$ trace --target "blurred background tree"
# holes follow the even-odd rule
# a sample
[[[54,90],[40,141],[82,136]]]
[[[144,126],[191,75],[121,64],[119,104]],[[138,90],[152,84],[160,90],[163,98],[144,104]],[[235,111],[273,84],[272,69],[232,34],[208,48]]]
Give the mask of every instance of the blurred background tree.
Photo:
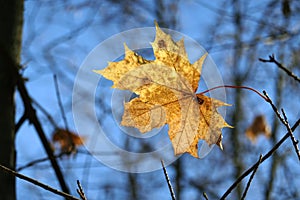
[[[15,142],[15,129],[14,127],[15,113],[14,94],[17,80],[16,75],[17,68],[14,64],[20,62],[21,43],[22,37],[23,13],[23,0],[15,0],[13,1],[1,1],[0,4],[1,9],[0,16],[0,26],[2,30],[0,33],[0,89],[2,96],[0,99],[0,108],[1,112],[0,119],[0,127],[1,131],[0,138],[0,147],[1,151],[0,156],[0,163],[14,170],[16,162],[15,157],[16,159],[14,140]],[[1,199],[5,200],[11,199],[15,199],[15,178],[1,171],[0,172],[0,182],[2,183],[0,189]]]

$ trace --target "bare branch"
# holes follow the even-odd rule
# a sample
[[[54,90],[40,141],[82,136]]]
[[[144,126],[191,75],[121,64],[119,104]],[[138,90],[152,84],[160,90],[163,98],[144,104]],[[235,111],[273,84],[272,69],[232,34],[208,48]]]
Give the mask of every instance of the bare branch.
[[[264,94],[268,100],[269,103],[272,107],[277,116],[283,125],[285,125],[289,135],[291,139],[297,155],[300,162],[300,153],[298,145],[298,141],[296,140],[292,130],[291,129],[289,124],[287,120],[287,118],[283,109],[282,110],[282,111],[284,118],[281,116],[277,108],[273,103],[271,99],[270,99],[268,95],[264,90],[263,92]]]
[[[61,97],[58,84],[57,76],[55,75],[54,74],[54,79],[56,94],[59,106],[62,116],[66,130],[70,130],[69,129],[65,113],[61,98]]]
[[[21,118],[20,118],[15,126],[15,133],[17,133],[19,129],[26,120],[27,119],[26,112],[24,112],[24,113]]]
[[[207,195],[204,191],[203,194],[203,198],[204,196],[205,200],[209,200]]]
[[[238,184],[247,176],[253,171],[259,162],[258,160],[255,164],[254,164],[246,171],[237,179],[235,181],[227,190],[220,199],[221,200],[225,200],[225,199]],[[262,163],[270,157],[271,157],[274,152],[280,147],[287,138],[289,138],[290,133],[286,133],[273,147],[265,156],[263,156],[260,163]],[[299,126],[300,122],[300,117],[291,129],[293,131]]]
[[[70,200],[79,200],[79,199],[69,194],[58,190],[53,188],[48,185],[47,185],[29,177],[19,173],[4,166],[0,164],[0,169],[5,172],[10,174],[19,178],[35,185],[46,190],[63,197]]]
[[[291,139],[297,155],[300,162],[300,153],[298,145],[299,141],[297,140],[296,139],[293,133],[293,131],[292,131],[289,123],[285,113],[283,109],[282,110],[282,115],[283,113],[285,123],[284,123],[287,129],[290,134]]]
[[[77,180],[78,189],[76,190],[78,194],[79,194],[81,199],[83,200],[87,200],[87,199],[84,192],[79,180]]]
[[[67,193],[69,193],[69,189],[64,179],[64,177],[58,164],[53,154],[53,152],[51,148],[47,138],[40,122],[38,118],[35,110],[32,105],[31,100],[31,99],[25,86],[22,78],[20,74],[18,72],[17,74],[16,74],[18,78],[17,81],[18,92],[19,91],[23,102],[24,104],[26,114],[27,112],[28,119],[33,125],[35,128],[37,133],[40,138],[43,145],[52,165],[58,179],[63,191]]]
[[[30,162],[22,166],[17,168],[16,171],[20,171],[25,169],[29,167],[31,167],[37,164],[42,162],[49,161],[49,158],[48,157],[44,157],[44,158],[37,159]],[[67,153],[66,152],[62,152],[57,155],[54,155],[55,158],[59,158],[63,156],[63,155],[67,155]]]
[[[48,113],[46,109],[39,104],[36,100],[32,99],[32,101],[33,105],[34,105],[43,113],[44,113],[49,121],[53,126],[53,127],[58,128],[58,126],[52,116]]]
[[[280,63],[276,60],[274,54],[273,54],[269,56],[269,60],[265,59],[259,58],[259,61],[263,62],[267,62],[274,63],[281,69],[287,73],[287,75],[293,78],[300,83],[300,78],[291,71],[285,67]]]
[[[249,181],[248,181],[245,189],[241,199],[244,200],[250,187],[252,181],[261,162],[262,156],[261,154],[260,156],[256,166],[253,171],[249,179]]]
[[[64,109],[62,102],[60,93],[58,83],[57,77],[58,76],[54,75],[54,79],[55,85],[56,94],[59,106],[62,116],[64,122],[65,128],[67,131],[68,132],[69,132],[69,128],[67,120]],[[76,152],[76,146],[73,140],[69,134],[68,135],[68,141],[70,145],[70,149],[68,149],[68,151],[69,153]]]
[[[161,160],[161,162],[163,169],[164,174],[168,185],[169,189],[172,199],[172,200],[176,200],[175,194],[169,178],[165,167],[164,164],[163,160]]]

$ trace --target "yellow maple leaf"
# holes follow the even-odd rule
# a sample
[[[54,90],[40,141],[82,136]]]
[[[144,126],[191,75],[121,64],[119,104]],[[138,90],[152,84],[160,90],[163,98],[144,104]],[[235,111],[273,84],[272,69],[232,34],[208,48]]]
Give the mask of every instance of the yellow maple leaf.
[[[176,42],[172,40],[171,36],[163,32],[159,27],[156,22],[156,34],[155,41],[151,44],[153,48],[154,54],[156,59],[152,61],[146,59],[130,50],[125,43],[125,56],[124,60],[117,62],[110,62],[106,68],[102,70],[94,70],[115,83],[112,87],[124,90],[129,90],[137,94],[138,96],[125,104],[124,114],[122,120],[121,125],[135,127],[144,133],[167,124],[169,125],[169,134],[174,150],[176,156],[186,152],[198,158],[198,144],[199,140],[205,140],[209,145],[216,144],[222,148],[222,136],[221,129],[224,127],[232,127],[224,121],[221,115],[217,112],[217,108],[221,106],[229,106],[228,104],[201,94],[196,94],[203,64],[208,54],[203,55],[200,59],[193,64],[189,63],[183,40]]]

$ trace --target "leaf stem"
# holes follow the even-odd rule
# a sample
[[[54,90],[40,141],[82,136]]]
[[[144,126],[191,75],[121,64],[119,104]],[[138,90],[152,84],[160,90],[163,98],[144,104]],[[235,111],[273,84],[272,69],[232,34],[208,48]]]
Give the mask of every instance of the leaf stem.
[[[223,88],[228,88],[241,89],[245,89],[250,90],[256,93],[257,94],[267,102],[269,102],[269,100],[262,94],[258,91],[250,87],[244,86],[240,86],[224,85],[220,85],[222,86],[217,86],[204,91],[199,94],[203,94],[211,91],[216,89]]]

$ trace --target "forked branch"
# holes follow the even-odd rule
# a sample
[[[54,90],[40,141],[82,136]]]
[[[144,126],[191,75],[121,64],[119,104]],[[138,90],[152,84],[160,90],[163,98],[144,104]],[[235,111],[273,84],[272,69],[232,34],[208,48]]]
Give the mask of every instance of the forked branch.
[[[259,61],[263,62],[267,62],[274,63],[281,69],[286,72],[287,75],[293,78],[300,83],[300,78],[291,71],[285,67],[280,63],[276,60],[274,54],[273,54],[269,56],[269,60],[260,58],[259,57]]]
[[[272,101],[269,97],[267,93],[264,90],[263,92],[264,94],[268,100],[269,103],[272,107],[273,111],[274,111],[281,122],[286,128],[291,139],[296,153],[298,157],[298,158],[300,162],[300,153],[298,145],[298,139],[297,141],[294,135],[292,131],[287,119],[286,115],[283,109],[280,110],[282,110],[283,118],[281,115],[278,110],[278,108],[274,105]]]
[[[254,170],[258,164],[258,163],[262,163],[270,157],[271,157],[274,152],[280,147],[287,138],[289,138],[290,134],[291,133],[286,133],[273,147],[266,155],[262,157],[261,161],[258,161],[254,164],[246,171],[237,179],[235,181],[227,190],[220,199],[222,200],[226,200],[225,199],[238,184]],[[294,131],[295,131],[298,126],[299,126],[300,122],[300,118],[299,118],[296,123],[292,126],[291,130]]]
[[[81,200],[87,200],[87,199],[84,192],[79,180],[77,180],[77,183],[78,187],[77,192],[80,196]]]

